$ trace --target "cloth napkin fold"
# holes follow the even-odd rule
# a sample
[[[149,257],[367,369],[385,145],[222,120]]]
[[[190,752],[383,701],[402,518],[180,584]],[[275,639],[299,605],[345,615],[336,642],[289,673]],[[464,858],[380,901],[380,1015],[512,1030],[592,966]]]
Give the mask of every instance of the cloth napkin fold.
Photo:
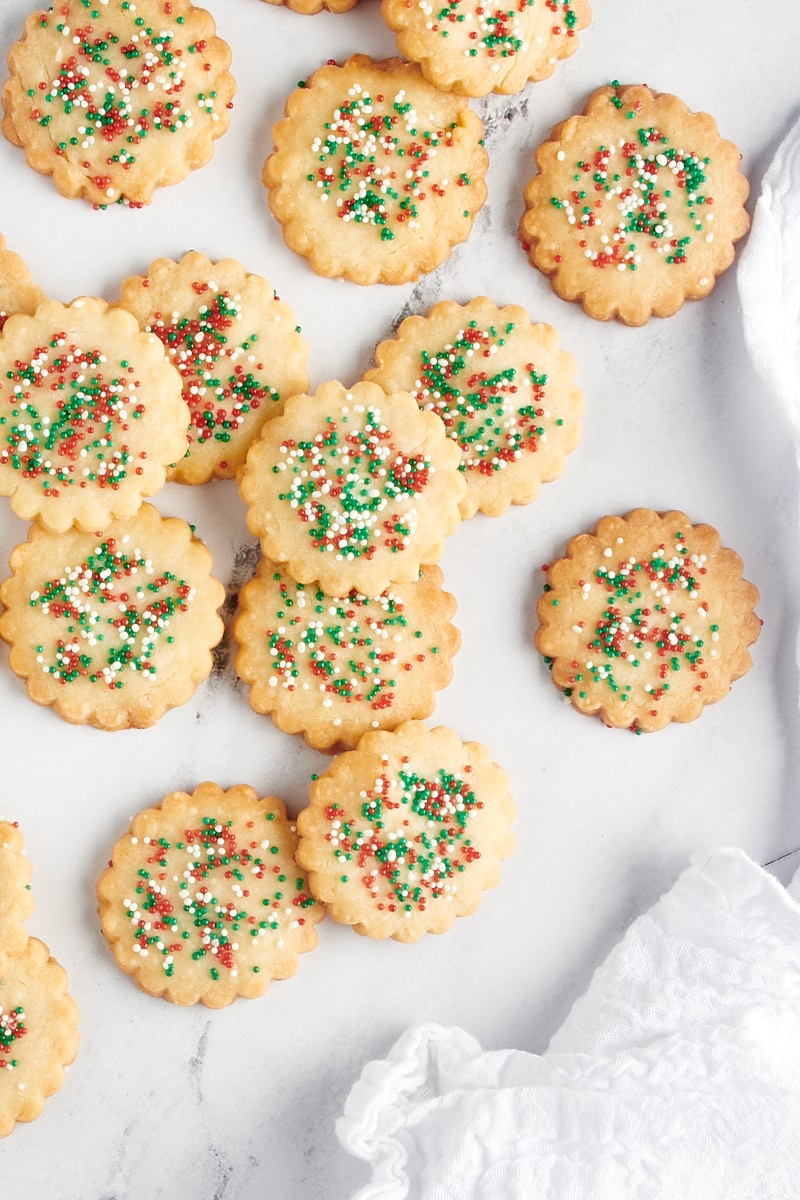
[[[796,1200],[800,1194],[800,903],[800,878],[787,890],[739,850],[719,849],[696,853],[676,884],[648,913],[636,920],[595,976],[542,1056],[511,1050],[484,1053],[476,1040],[460,1029],[425,1024],[406,1032],[382,1061],[369,1062],[350,1095],[336,1129],[344,1148],[371,1164],[372,1178],[353,1200],[651,1200]]]
[[[780,146],[764,177],[754,213],[752,229],[739,261],[737,280],[742,310],[745,341],[751,358],[771,397],[788,422],[796,443],[800,448],[800,122],[798,118]]]

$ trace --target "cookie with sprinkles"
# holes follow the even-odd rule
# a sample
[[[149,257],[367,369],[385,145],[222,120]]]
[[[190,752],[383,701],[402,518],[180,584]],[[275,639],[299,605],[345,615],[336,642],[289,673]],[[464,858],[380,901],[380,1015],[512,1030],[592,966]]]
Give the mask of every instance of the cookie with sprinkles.
[[[707,525],[692,525],[685,513],[637,509],[623,517],[604,517],[592,532],[571,539],[564,555],[545,568],[545,585],[537,607],[539,623],[534,642],[551,668],[553,681],[580,713],[599,716],[606,725],[650,733],[673,721],[688,722],[698,717],[705,705],[719,701],[752,665],[749,648],[759,635],[761,622],[754,610],[759,597],[757,588],[742,577],[742,559],[733,551],[721,546],[718,531]]]
[[[323,11],[334,13],[343,13],[354,7],[358,0],[265,0],[265,2],[278,6],[284,6],[294,12],[306,15],[314,15]]]
[[[156,260],[143,276],[132,276],[122,284],[120,306],[134,315],[141,329],[158,337],[182,379],[183,397],[189,409],[189,443],[187,453],[168,473],[177,482],[197,484],[216,478],[233,478],[266,420],[282,411],[286,396],[307,391],[309,381],[305,367],[309,351],[290,308],[278,298],[271,284],[262,277],[247,273],[241,264],[231,259],[215,262],[193,251],[177,262],[167,259]]]
[[[387,394],[375,384],[360,382],[349,389],[333,380],[322,385],[313,396],[302,395],[288,399],[283,415],[267,423],[250,451],[239,482],[250,531],[260,539],[264,556],[288,567],[289,574],[300,583],[316,585],[338,597],[354,589],[375,597],[391,585],[416,581],[421,565],[439,561],[447,538],[460,522],[459,506],[467,488],[459,468],[460,454],[437,415],[421,411],[409,393]]]
[[[426,316],[412,316],[403,321],[393,339],[382,342],[375,351],[376,366],[363,377],[390,392],[399,390],[411,392],[421,409],[437,414],[461,452],[460,468],[468,486],[460,507],[463,520],[480,511],[491,516],[501,515],[512,504],[527,504],[537,495],[542,482],[553,480],[563,471],[566,456],[579,442],[583,396],[573,382],[576,371],[575,359],[559,348],[557,332],[547,324],[533,324],[528,314],[518,306],[499,307],[486,297],[478,297],[464,306],[448,301],[437,304]]]
[[[235,662],[237,674],[249,686],[248,697],[253,710],[270,715],[278,728],[288,733],[301,733],[312,748],[328,751],[353,748],[362,734],[371,729],[390,729],[409,719],[430,716],[435,706],[435,694],[452,679],[452,658],[460,645],[460,634],[451,622],[457,606],[454,597],[443,589],[443,574],[437,566],[422,567],[418,581],[388,588],[375,597],[353,590],[342,596],[331,596],[315,585],[297,584],[274,563],[261,559],[256,577],[243,587],[232,634],[239,647]]]
[[[482,145],[483,125],[464,97],[437,89],[425,80],[418,66],[396,58],[378,61],[356,54],[342,66],[325,65],[288,97],[285,118],[273,128],[274,150],[265,163],[263,175],[271,210],[281,224],[286,243],[320,274],[361,284],[409,282],[439,266],[469,234],[486,197],[485,175],[489,159]]]
[[[30,273],[22,258],[7,249],[5,241],[0,234],[0,334],[9,316],[20,313],[32,315],[40,303],[47,297],[33,282]]]
[[[297,971],[299,956],[317,945],[316,925],[324,916],[324,906],[310,894],[306,877],[294,860],[298,834],[280,799],[260,797],[250,786],[238,785],[227,790],[207,781],[192,793],[172,792],[157,806],[137,814],[126,834],[114,845],[111,861],[96,885],[101,926],[117,963],[145,992],[183,1006],[199,1003],[218,1009],[239,998],[261,997],[273,979],[286,979]]]
[[[165,483],[167,466],[186,454],[188,414],[181,396],[181,380],[156,336],[142,333],[131,315],[94,298],[80,298],[67,305],[45,300],[32,316],[10,316],[0,337],[0,495],[8,496],[15,513],[24,520],[39,519],[49,530],[63,531],[74,525],[90,530],[103,529],[111,519],[134,516],[144,497],[156,493]]]
[[[740,168],[740,153],[734,144],[721,138],[716,123],[708,114],[691,112],[679,98],[643,87],[613,84],[594,91],[582,112],[557,126],[536,153],[537,174],[527,185],[519,235],[531,263],[548,277],[553,288],[563,299],[579,301],[590,316],[604,321],[615,317],[629,325],[642,325],[652,316],[665,317],[673,314],[687,301],[706,297],[734,258],[734,246],[750,226],[745,206],[750,187]]]
[[[47,945],[35,938],[30,938],[22,952],[9,958],[0,969],[0,1138],[10,1134],[17,1122],[28,1122],[39,1116],[46,1100],[63,1085],[66,1068],[75,1060],[79,1043],[77,1006],[67,991],[68,983],[66,972],[50,954]]]
[[[176,183],[211,159],[214,141],[227,129],[235,84],[229,70],[231,49],[217,35],[212,15],[183,0],[61,0],[50,8],[30,13],[20,40],[8,51],[9,75],[2,92],[2,131],[8,140],[23,149],[30,167],[52,177],[58,192],[69,198],[84,198],[100,209],[116,203],[138,208],[149,203],[157,187]]]
[[[592,16],[588,0],[516,0],[500,9],[477,0],[448,0],[437,3],[426,0],[382,0],[381,13],[386,23],[396,34],[400,53],[421,66],[424,76],[438,87],[478,98],[493,92],[507,95],[520,92],[529,81],[539,81],[551,76],[559,60],[567,58],[578,49],[578,34],[589,25]]]
[[[7,958],[24,952],[28,937],[24,922],[32,915],[34,906],[32,893],[30,889],[31,869],[30,864],[24,853],[23,839],[16,822],[0,821],[0,975]]]
[[[151,726],[172,708],[186,702],[212,670],[212,650],[223,636],[223,625],[217,611],[224,601],[224,587],[211,575],[211,554],[186,523],[176,518],[164,519],[154,507],[145,503],[134,519],[110,523],[102,533],[87,533],[74,529],[58,536],[34,523],[25,542],[11,553],[11,576],[0,588],[0,600],[6,609],[0,616],[0,636],[10,644],[9,664],[36,703],[52,707],[64,720],[108,730]]]
[[[476,911],[483,891],[499,882],[502,861],[515,844],[510,829],[516,810],[509,793],[507,775],[481,743],[463,743],[453,731],[441,726],[431,730],[418,721],[408,721],[392,732],[366,733],[355,750],[342,754],[311,786],[309,806],[298,816],[298,862],[308,870],[312,894],[324,900],[332,917],[367,936],[413,942],[428,932],[442,933],[451,927],[456,918]]]

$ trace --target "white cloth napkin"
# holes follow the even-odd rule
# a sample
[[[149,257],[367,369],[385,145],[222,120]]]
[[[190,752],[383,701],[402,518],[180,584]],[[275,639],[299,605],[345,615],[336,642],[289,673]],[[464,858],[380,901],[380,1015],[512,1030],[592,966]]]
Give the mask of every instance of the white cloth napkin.
[[[745,341],[752,360],[771,397],[786,417],[796,443],[800,448],[800,122],[799,118],[781,145],[764,178],[755,209],[752,228],[739,261],[737,279],[742,309]]]
[[[371,1179],[354,1200],[682,1200],[796,1200],[800,1195],[800,905],[788,890],[738,850],[698,852],[670,892],[634,923],[600,969],[542,1056],[511,1050],[487,1053],[461,1029],[427,1025],[408,1030],[383,1061],[369,1062],[350,1094],[336,1131],[345,1148],[371,1165]]]

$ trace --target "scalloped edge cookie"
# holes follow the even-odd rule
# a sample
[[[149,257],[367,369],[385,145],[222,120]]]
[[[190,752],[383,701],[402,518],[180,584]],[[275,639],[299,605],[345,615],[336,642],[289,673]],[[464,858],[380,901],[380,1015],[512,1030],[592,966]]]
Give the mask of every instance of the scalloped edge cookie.
[[[374,598],[355,591],[336,598],[314,585],[297,584],[275,564],[262,557],[255,577],[243,587],[231,633],[239,648],[235,660],[236,673],[248,687],[248,700],[254,711],[268,715],[282,732],[301,735],[313,749],[330,752],[353,748],[363,734],[371,729],[391,729],[409,719],[428,717],[435,709],[435,693],[448,685],[453,675],[452,660],[461,643],[461,635],[452,623],[456,608],[455,597],[443,589],[444,577],[438,566],[423,566],[418,581],[393,586]]]
[[[552,682],[581,714],[598,715],[607,726],[651,733],[672,721],[688,722],[698,718],[704,707],[721,699],[752,664],[748,648],[760,634],[761,622],[754,610],[759,598],[758,588],[742,578],[742,560],[734,551],[720,546],[719,532],[707,525],[694,525],[680,510],[661,513],[641,508],[624,515],[601,518],[594,531],[571,538],[564,554],[546,568],[544,591],[537,604],[539,624],[533,640],[552,669]]]
[[[132,520],[112,522],[99,534],[73,530],[57,535],[33,524],[26,541],[13,550],[10,560],[12,575],[0,587],[0,636],[10,645],[9,664],[35,703],[52,708],[66,721],[108,730],[151,726],[169,710],[188,701],[213,667],[212,651],[225,631],[218,611],[225,599],[224,587],[212,574],[211,553],[182,519],[162,517],[156,508],[146,503]],[[105,636],[115,638],[105,665],[97,665],[92,679],[95,648]],[[141,630],[142,614],[129,598],[134,587],[149,609],[149,624]],[[89,556],[98,558],[90,571]],[[75,614],[63,611],[70,604]]]
[[[30,13],[20,38],[8,51],[9,76],[2,90],[3,117],[0,128],[9,142],[23,149],[29,165],[38,173],[51,176],[58,191],[68,199],[83,198],[99,209],[118,202],[135,208],[148,204],[156,187],[175,184],[212,159],[215,140],[226,131],[236,85],[230,71],[231,49],[217,34],[212,14],[183,0],[138,0],[129,10],[170,33],[170,65],[180,57],[194,78],[186,93],[187,75],[175,87],[157,86],[159,79],[140,85],[147,99],[147,111],[132,112],[129,98],[134,89],[123,86],[129,56],[122,53],[116,64],[106,42],[95,52],[96,41],[83,43],[94,53],[84,53],[74,30],[86,28],[88,38],[97,31],[82,24],[88,16],[85,7],[71,0],[73,18],[63,7]],[[82,75],[91,80],[97,52],[110,54],[95,72],[108,97],[120,90],[121,100],[97,112],[98,138],[87,125],[92,119],[85,102]],[[113,32],[128,47],[142,35],[132,16],[122,17],[106,3],[103,13],[103,33]],[[56,112],[56,101],[63,90],[66,110]],[[146,70],[153,71],[147,55],[136,55]],[[64,28],[47,28],[51,18]],[[154,153],[150,146],[162,134]]]
[[[48,299],[32,315],[9,316],[0,339],[0,495],[8,496],[14,512],[25,521],[38,520],[53,532],[64,532],[74,525],[88,531],[102,529],[111,520],[133,517],[145,498],[164,487],[167,466],[185,453],[188,420],[178,373],[168,362],[163,346],[155,336],[141,333],[133,316],[94,297],[81,297],[66,305]],[[107,389],[99,398],[100,410],[88,410],[83,382],[86,372],[100,366],[96,377]],[[62,433],[52,434],[60,413],[67,413]],[[66,386],[60,390],[54,387],[57,369]],[[35,411],[30,407],[35,397],[40,397]]]
[[[557,332],[549,325],[532,322],[528,312],[515,304],[500,308],[487,297],[481,295],[463,306],[451,301],[438,302],[425,316],[410,316],[403,321],[392,338],[380,343],[375,352],[376,366],[362,377],[383,387],[387,392],[409,391],[423,410],[432,411],[443,420],[449,436],[459,447],[467,491],[459,509],[464,520],[479,511],[489,516],[501,516],[510,506],[528,504],[536,497],[542,483],[556,479],[564,469],[566,457],[580,442],[583,393],[572,383],[578,367],[572,356],[559,348]],[[491,412],[494,423],[491,439],[484,435],[486,414]],[[465,396],[458,385],[463,378],[471,389]]]
[[[413,943],[427,933],[444,933],[456,920],[477,910],[483,891],[499,883],[502,861],[515,846],[510,826],[516,814],[506,772],[493,761],[487,748],[478,742],[463,743],[453,731],[443,726],[430,729],[418,721],[409,721],[392,732],[365,733],[355,750],[343,754],[311,784],[309,805],[298,817],[299,844],[296,858],[308,871],[312,893],[323,899],[333,920],[353,926],[361,935]],[[438,778],[440,787],[427,786]]]
[[[396,58],[377,60],[355,54],[342,65],[324,65],[287,98],[284,118],[273,128],[274,150],[265,163],[262,176],[270,208],[282,227],[284,239],[319,274],[364,285],[376,283],[397,284],[413,281],[442,264],[456,245],[466,240],[485,201],[488,157],[482,144],[483,124],[463,97],[441,91],[425,80],[418,66]],[[369,129],[369,145],[360,143],[355,152],[373,162],[369,181],[339,149],[354,127]],[[396,130],[403,134],[402,160],[390,148]]]
[[[243,784],[226,789],[207,781],[191,792],[170,792],[159,805],[139,812],[113,849],[110,862],[97,882],[98,912],[103,933],[118,966],[145,992],[184,1007],[198,1003],[217,1009],[239,999],[263,996],[273,979],[287,979],[297,971],[299,956],[317,946],[316,923],[324,917],[324,906],[309,894],[305,878],[293,859],[298,836],[282,802],[274,797],[260,798],[253,788]],[[198,930],[196,943],[192,941],[192,930]]]
[[[38,305],[46,299],[45,293],[34,284],[29,270],[23,259],[17,254],[8,250],[5,240],[0,233],[0,335],[8,318],[13,315],[22,314],[33,315]]]
[[[28,940],[25,923],[34,912],[34,900],[30,885],[32,873],[30,863],[24,852],[24,841],[16,822],[0,821],[0,975],[8,959],[23,952]]]
[[[519,237],[531,263],[547,276],[555,293],[568,301],[579,301],[588,315],[602,321],[614,318],[633,326],[645,324],[651,316],[667,317],[678,311],[686,300],[702,299],[712,291],[716,278],[732,264],[735,244],[748,231],[750,220],[745,207],[750,185],[740,169],[741,154],[733,143],[723,140],[711,115],[691,112],[679,98],[638,85],[614,85],[599,88],[588,98],[582,115],[573,116],[556,126],[534,156],[539,173],[527,183]],[[673,191],[687,200],[677,213],[672,198]],[[606,208],[611,211],[611,224],[604,224]]]
[[[177,261],[161,257],[151,264],[144,275],[129,276],[121,286],[119,306],[134,315],[141,330],[161,339],[169,361],[181,375],[184,399],[190,414],[189,446],[185,456],[168,472],[169,480],[198,485],[211,479],[233,479],[265,422],[282,412],[287,396],[308,391],[309,382],[306,366],[309,349],[297,326],[295,314],[277,295],[267,278],[247,272],[242,264],[231,258],[214,261],[193,250]],[[200,348],[191,355],[188,341]]]

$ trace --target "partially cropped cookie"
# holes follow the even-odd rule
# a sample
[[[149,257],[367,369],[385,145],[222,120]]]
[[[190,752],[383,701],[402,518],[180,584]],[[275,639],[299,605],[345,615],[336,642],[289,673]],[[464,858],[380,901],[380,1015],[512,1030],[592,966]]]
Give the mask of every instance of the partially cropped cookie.
[[[186,702],[212,669],[212,649],[222,637],[223,625],[217,611],[224,600],[224,586],[212,576],[211,554],[186,523],[176,518],[163,519],[153,506],[144,504],[135,518],[110,523],[101,534],[74,530],[55,535],[34,524],[26,541],[11,553],[11,576],[0,588],[0,600],[6,609],[0,616],[0,636],[10,644],[9,666],[24,681],[29,696],[40,705],[53,706],[64,720],[109,730],[152,725],[169,709]]]
[[[287,733],[301,733],[310,746],[320,750],[351,748],[369,729],[390,729],[409,719],[429,716],[435,706],[435,692],[451,682],[452,658],[460,644],[460,634],[451,622],[457,605],[453,596],[444,590],[442,573],[437,566],[424,567],[417,581],[390,587],[374,597],[353,590],[342,596],[331,596],[316,585],[297,584],[273,563],[261,559],[256,577],[243,587],[232,633],[239,647],[235,662],[237,674],[249,685],[248,698],[253,710],[270,715],[277,726]]]
[[[520,92],[528,81],[538,81],[551,76],[559,60],[572,56],[578,45],[578,33],[588,25],[592,16],[588,0],[516,0],[506,7],[499,8],[474,0],[447,0],[443,3],[434,3],[429,0],[382,0],[381,13],[388,26],[396,33],[398,47],[403,55],[420,65],[425,76],[438,87],[476,97],[491,93],[510,94]]]
[[[459,506],[465,493],[458,448],[448,439],[442,422],[432,413],[422,412],[408,393],[387,394],[375,384],[361,382],[349,389],[334,381],[323,384],[313,396],[302,395],[289,399],[283,415],[269,422],[250,451],[238,485],[246,505],[248,529],[260,539],[264,556],[286,565],[292,577],[303,584],[314,583],[333,595],[343,595],[353,588],[367,595],[378,595],[392,583],[413,582],[423,564],[436,563],[443,553],[446,538],[460,523]]]
[[[538,493],[541,483],[558,477],[565,464],[565,455],[579,443],[583,396],[573,382],[576,371],[574,358],[559,348],[557,332],[549,325],[532,323],[527,313],[517,305],[500,308],[487,297],[479,297],[463,306],[450,301],[437,304],[425,317],[413,316],[402,322],[394,339],[382,342],[374,353],[377,365],[363,377],[388,391],[410,391],[421,408],[439,415],[451,439],[458,445],[467,491],[460,507],[464,520],[480,511],[492,516],[500,515],[512,504],[528,504]]]
[[[189,445],[185,456],[170,470],[170,478],[183,483],[202,483],[214,478],[233,478],[265,422],[282,411],[286,397],[308,389],[305,366],[309,350],[299,331],[292,310],[278,298],[271,284],[262,277],[247,273],[241,264],[231,259],[215,262],[194,251],[177,262],[158,258],[143,276],[132,276],[122,284],[120,306],[134,315],[141,329],[158,337],[181,377],[189,421]]]
[[[735,244],[750,227],[745,207],[750,185],[740,169],[740,153],[734,144],[721,138],[714,120],[708,114],[691,112],[679,98],[640,86],[613,85],[599,88],[589,98],[582,115],[571,117],[556,127],[535,155],[539,173],[528,183],[519,234],[532,264],[549,277],[553,289],[564,299],[580,301],[588,315],[604,321],[614,317],[629,325],[642,325],[652,316],[672,316],[686,300],[700,299],[712,291],[716,279],[733,261]]]
[[[230,49],[217,35],[212,15],[184,0],[101,0],[95,6],[87,0],[61,0],[51,8],[30,13],[20,40],[9,49],[9,76],[2,91],[2,133],[14,144],[24,149],[29,165],[42,174],[51,175],[60,194],[70,198],[84,198],[100,209],[117,202],[137,208],[149,203],[156,187],[176,183],[211,159],[214,140],[227,129],[235,84],[229,71]]]
[[[16,254],[7,249],[4,238],[0,234],[0,334],[9,316],[20,313],[32,315],[40,303],[46,298],[43,292],[33,282],[29,271],[23,260]]]
[[[759,595],[755,586],[742,578],[742,562],[737,553],[720,545],[719,533],[708,525],[692,525],[685,513],[638,509],[623,517],[604,517],[593,532],[572,538],[564,555],[546,568],[546,582],[537,609],[540,623],[534,643],[551,666],[553,681],[580,713],[599,715],[606,725],[648,732],[663,728],[671,721],[688,722],[699,716],[704,706],[721,699],[752,664],[749,649],[760,633],[761,622],[754,610]]]
[[[39,1116],[47,1098],[59,1089],[63,1083],[65,1069],[76,1057],[79,1039],[77,1006],[67,992],[68,981],[65,971],[49,953],[48,947],[37,938],[30,938],[22,952],[8,959],[6,966],[0,972],[0,1138],[11,1133],[17,1121],[28,1122]]]
[[[156,336],[142,333],[131,315],[94,298],[80,298],[67,305],[45,300],[32,316],[10,316],[0,337],[0,495],[8,496],[15,513],[24,520],[38,519],[49,529],[62,532],[74,525],[90,530],[103,529],[111,519],[134,516],[144,497],[156,493],[165,483],[167,466],[185,455],[188,415],[181,397],[181,381]]]
[[[28,940],[28,934],[24,924],[33,912],[33,897],[30,889],[31,867],[24,853],[23,838],[16,823],[0,821],[0,978],[9,957],[23,952]]]
[[[475,742],[463,743],[452,730],[411,721],[390,732],[367,733],[355,749],[340,756],[311,786],[309,805],[298,817],[298,860],[308,871],[312,893],[326,902],[331,917],[370,937],[415,942],[427,932],[442,933],[451,927],[456,918],[476,911],[483,891],[499,882],[502,861],[515,845],[510,829],[515,813],[505,771],[494,762],[485,746]]]
[[[414,280],[446,261],[454,246],[465,240],[486,197],[485,174],[489,160],[482,144],[483,124],[462,96],[441,91],[425,80],[418,66],[396,58],[378,61],[356,54],[342,66],[324,65],[288,98],[285,118],[274,127],[274,150],[262,171],[271,209],[282,226],[286,243],[320,274],[362,284],[397,284]]]
[[[343,13],[354,7],[358,0],[265,0],[265,2],[278,6],[284,6],[294,12],[306,15],[314,15],[323,11],[335,13]]]
[[[111,861],[97,883],[100,922],[116,961],[143,991],[181,1005],[201,1004],[220,1009],[238,997],[253,998],[263,994],[273,979],[285,979],[296,972],[299,956],[317,945],[316,924],[325,913],[322,904],[309,894],[306,878],[293,859],[298,837],[280,799],[260,797],[246,784],[225,790],[208,781],[191,793],[171,792],[160,805],[137,814],[128,832],[113,847]]]

